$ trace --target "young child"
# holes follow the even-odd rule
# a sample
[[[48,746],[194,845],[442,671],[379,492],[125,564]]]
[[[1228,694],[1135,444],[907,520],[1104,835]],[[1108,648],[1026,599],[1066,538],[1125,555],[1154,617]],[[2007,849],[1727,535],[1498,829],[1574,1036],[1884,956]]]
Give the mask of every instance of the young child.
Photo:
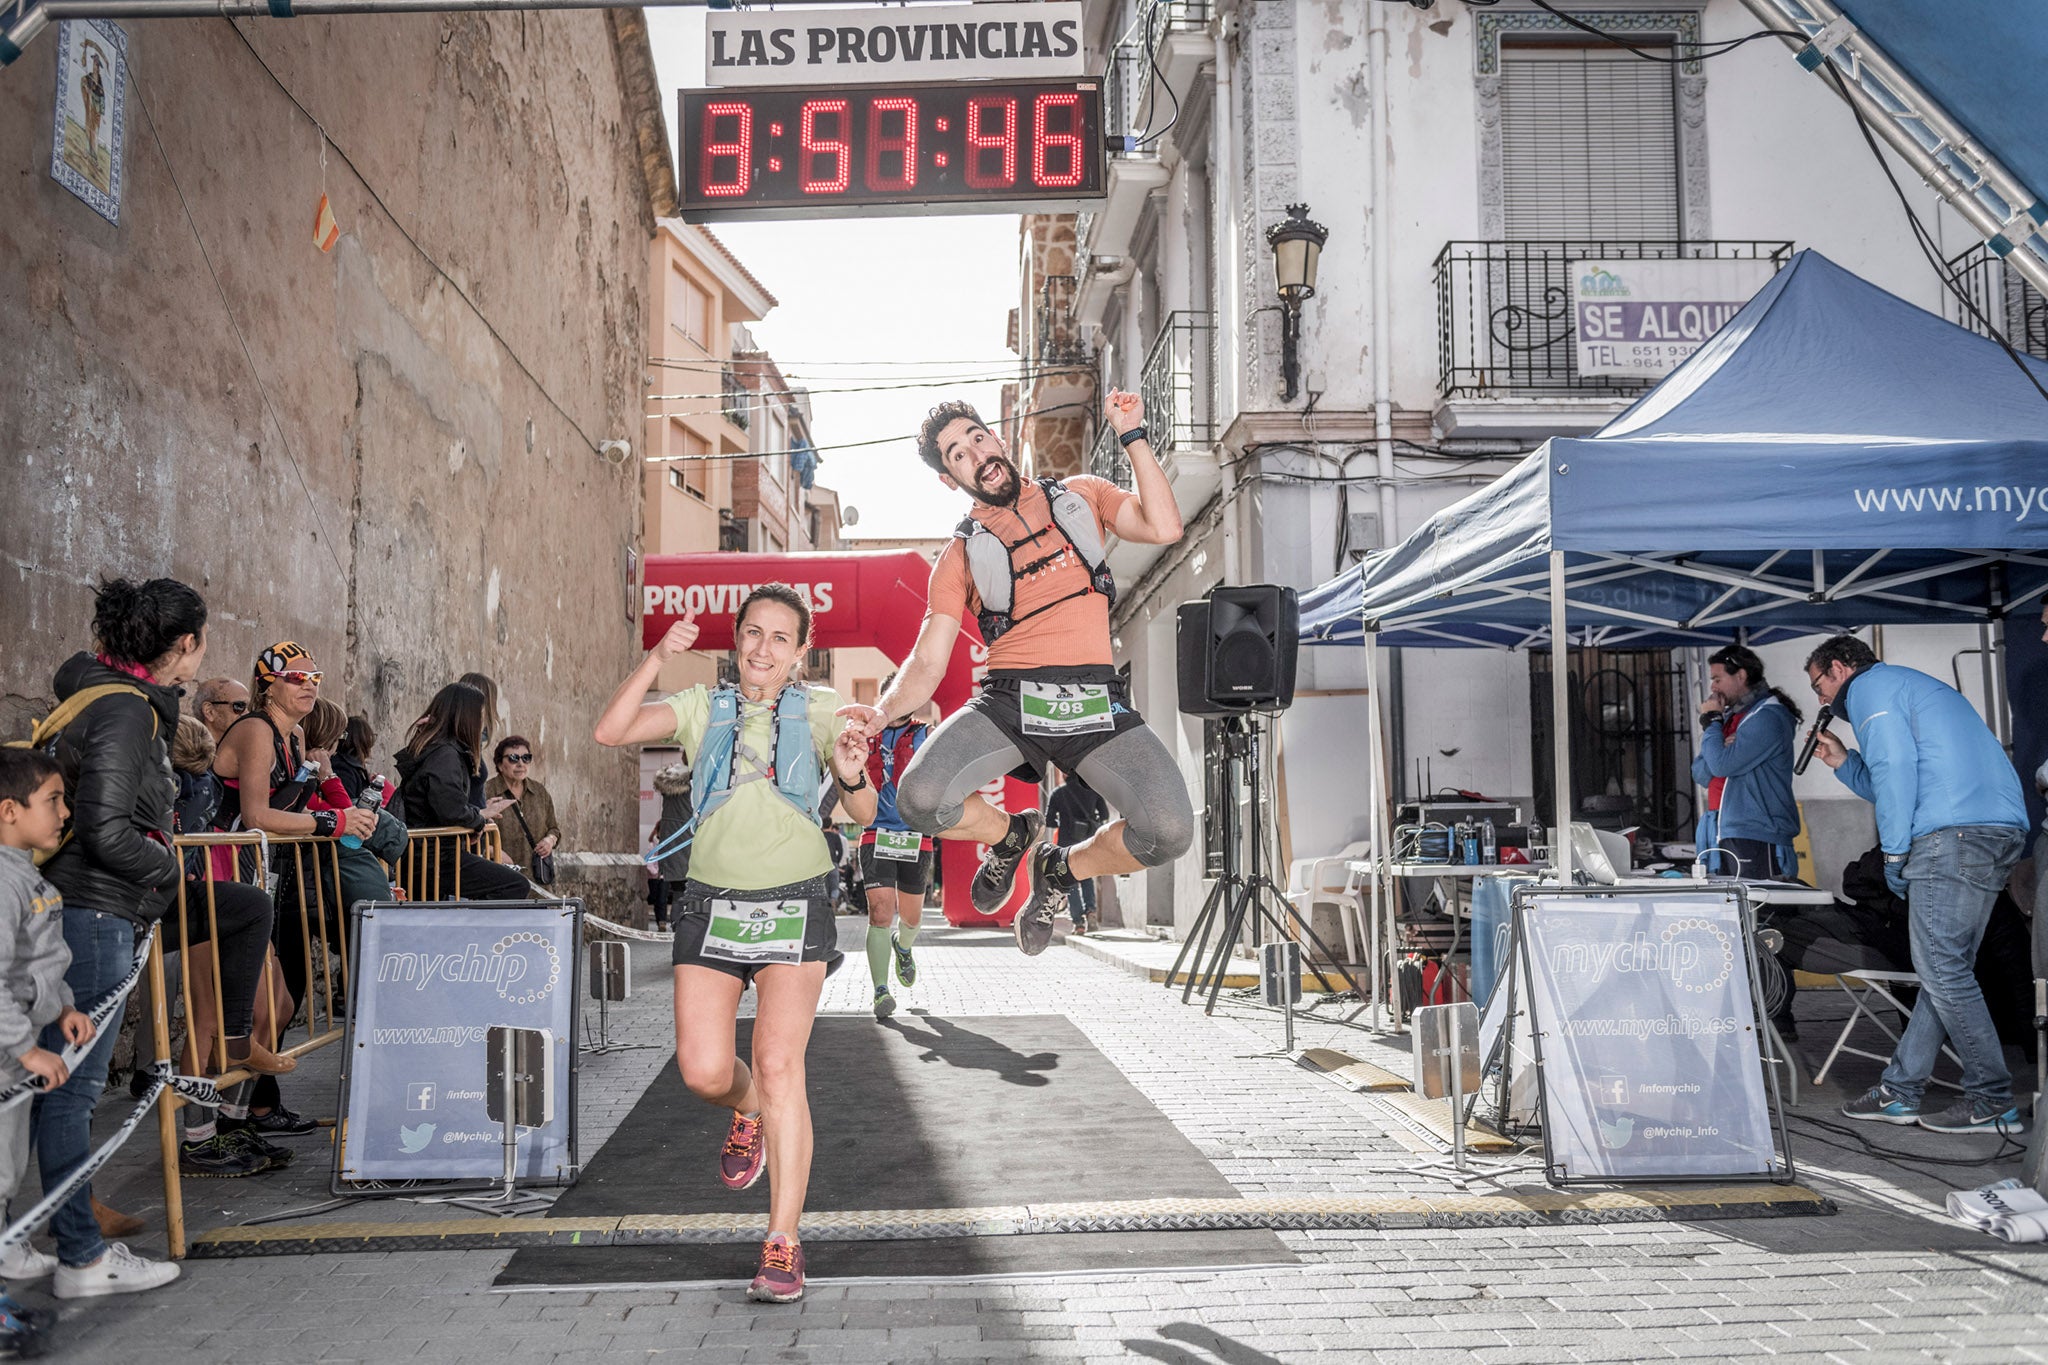
[[[22,748],[0,748],[0,1087],[11,1086],[33,1075],[51,1090],[67,1081],[68,1071],[61,1056],[38,1045],[41,1030],[54,1021],[67,1042],[80,1045],[95,1036],[90,1019],[75,1008],[65,976],[72,957],[63,935],[62,898],[35,868],[34,854],[54,852],[59,846],[67,814],[60,768],[46,753]],[[31,1105],[20,1102],[0,1112],[0,1203],[12,1198],[29,1159]],[[41,1344],[45,1324],[0,1289],[0,1353],[31,1355]],[[57,1260],[22,1241],[0,1258],[0,1271],[9,1280],[41,1278],[54,1272]]]

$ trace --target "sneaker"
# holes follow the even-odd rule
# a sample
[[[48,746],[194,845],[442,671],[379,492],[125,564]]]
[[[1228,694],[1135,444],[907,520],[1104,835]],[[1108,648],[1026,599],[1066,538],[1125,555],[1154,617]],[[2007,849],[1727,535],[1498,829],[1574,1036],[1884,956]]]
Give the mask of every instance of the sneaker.
[[[73,1299],[139,1292],[163,1286],[176,1280],[182,1272],[177,1264],[166,1261],[155,1261],[136,1255],[124,1243],[115,1242],[108,1245],[97,1262],[83,1267],[59,1266],[55,1274],[54,1293],[58,1299]]]
[[[235,1134],[216,1132],[213,1136],[197,1141],[182,1141],[179,1145],[179,1171],[182,1176],[193,1178],[237,1178],[256,1174],[271,1167],[267,1157],[251,1149]]]
[[[1056,850],[1053,845],[1039,845],[1034,848],[1032,859],[1032,893],[1018,912],[1013,924],[1013,932],[1020,950],[1034,956],[1044,951],[1053,938],[1055,927],[1065,907],[1064,892],[1050,889],[1046,880],[1047,865]]]
[[[912,951],[902,946],[896,933],[891,933],[891,945],[894,956],[895,972],[899,983],[906,988],[914,987],[918,973]]]
[[[876,986],[873,1002],[874,1017],[880,1021],[894,1014],[896,1007],[896,1001],[888,986]]]
[[[720,1178],[727,1187],[736,1190],[747,1189],[759,1179],[765,1168],[765,1148],[762,1119],[758,1116],[750,1118],[735,1111],[720,1160]]]
[[[801,1298],[804,1291],[804,1261],[802,1247],[781,1233],[772,1233],[762,1246],[757,1272],[748,1290],[749,1300],[767,1303],[789,1303]]]
[[[984,856],[979,870],[971,883],[970,896],[974,909],[985,916],[997,913],[1007,901],[1011,893],[1018,868],[1039,839],[1043,826],[1043,817],[1036,809],[1021,813],[1025,824],[1025,836],[1021,846],[1013,854],[1002,854],[992,845]]]
[[[1851,1119],[1906,1125],[1920,1121],[1919,1106],[1894,1096],[1880,1084],[1843,1106],[1840,1112]]]
[[[220,1134],[230,1142],[264,1159],[270,1168],[282,1168],[291,1164],[297,1154],[294,1150],[268,1140],[258,1131],[243,1121],[223,1119],[217,1121]]]
[[[2009,1104],[2001,1106],[1998,1102],[1964,1097],[1937,1113],[1918,1117],[1919,1126],[1934,1132],[1949,1133],[1994,1133],[2009,1137],[2023,1135],[2027,1127],[2017,1107]]]
[[[47,1277],[57,1269],[58,1262],[55,1256],[37,1249],[24,1240],[8,1247],[0,1255],[0,1283],[26,1282]],[[4,1294],[0,1294],[0,1301],[4,1301]]]
[[[316,1120],[304,1117],[280,1104],[266,1114],[260,1115],[252,1114],[245,1120],[227,1120],[223,1122],[246,1123],[257,1132],[272,1136],[298,1136],[312,1132],[320,1126]]]
[[[0,1358],[9,1359],[27,1358],[39,1355],[49,1346],[49,1315],[29,1310],[4,1293],[0,1293]]]

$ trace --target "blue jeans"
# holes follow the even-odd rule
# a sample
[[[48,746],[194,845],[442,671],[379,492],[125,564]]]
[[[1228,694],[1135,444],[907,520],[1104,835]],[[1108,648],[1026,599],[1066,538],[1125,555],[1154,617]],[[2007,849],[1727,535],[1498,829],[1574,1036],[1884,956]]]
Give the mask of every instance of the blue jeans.
[[[92,1149],[90,1129],[94,1106],[104,1090],[118,1033],[118,1022],[110,1021],[74,1068],[64,1086],[34,1099],[32,1125],[44,1189],[53,1189],[86,1160]],[[119,916],[68,905],[64,908],[63,933],[73,960],[65,976],[78,1010],[88,1013],[118,985],[133,965],[136,931],[134,922]],[[62,1264],[73,1267],[85,1266],[99,1259],[106,1247],[92,1209],[89,1182],[56,1210],[50,1225]],[[42,1032],[41,1047],[60,1052],[65,1043],[54,1022]]]
[[[1085,916],[1096,911],[1096,896],[1093,878],[1081,878],[1067,892],[1068,907],[1073,921],[1077,927],[1085,928]]]
[[[2002,826],[1962,826],[1933,831],[1912,841],[1904,873],[1908,886],[1911,962],[1922,983],[1921,994],[1881,1081],[1888,1091],[1914,1105],[1920,1102],[1945,1040],[1952,1043],[1963,1064],[1962,1086],[1967,1097],[2005,1109],[2012,1104],[2011,1079],[2000,1042],[1974,973],[1976,957],[1994,903],[2027,840],[2025,830]]]

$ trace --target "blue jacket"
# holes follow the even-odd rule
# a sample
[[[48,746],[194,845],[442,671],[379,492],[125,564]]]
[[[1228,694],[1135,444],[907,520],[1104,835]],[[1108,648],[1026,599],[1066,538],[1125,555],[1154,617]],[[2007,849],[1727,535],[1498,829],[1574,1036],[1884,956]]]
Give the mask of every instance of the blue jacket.
[[[1888,854],[1905,854],[1914,839],[1941,829],[1964,826],[2003,826],[2028,829],[2019,777],[2003,747],[1962,694],[1940,680],[1913,669],[1879,663],[1857,675],[1836,699],[1835,710],[1853,725],[1858,746],[1836,770],[1837,777],[1857,795],[1874,803],[1881,847]]]
[[[1758,840],[1770,844],[1790,844],[1798,834],[1800,820],[1792,789],[1795,721],[1788,706],[1767,691],[1745,709],[1732,741],[1726,735],[1724,722],[1717,721],[1704,730],[1692,768],[1693,779],[1703,787],[1716,778],[1726,779],[1720,808],[1719,837]]]

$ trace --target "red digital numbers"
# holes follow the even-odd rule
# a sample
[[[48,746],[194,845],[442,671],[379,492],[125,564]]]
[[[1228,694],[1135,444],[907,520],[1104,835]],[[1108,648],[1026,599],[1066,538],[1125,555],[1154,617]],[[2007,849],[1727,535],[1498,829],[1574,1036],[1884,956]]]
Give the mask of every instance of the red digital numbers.
[[[918,169],[918,103],[908,96],[873,99],[869,107],[866,141],[866,181],[868,190],[886,192],[913,190],[916,186]],[[900,160],[900,171],[892,175],[884,169],[884,157]],[[893,134],[886,129],[900,120],[901,131]]]
[[[704,112],[701,180],[703,193],[709,196],[736,197],[747,195],[752,180],[753,106],[738,101],[707,104]],[[722,120],[732,120],[736,131],[730,140],[721,140],[717,131]],[[730,176],[723,174],[722,160],[731,162]]]
[[[1082,123],[1080,95],[1072,93],[1050,93],[1038,96],[1033,102],[1032,177],[1034,185],[1045,189],[1071,188],[1082,183],[1084,170],[1081,130]],[[1048,152],[1053,149],[1063,150],[1066,169],[1055,173],[1048,167]],[[1049,113],[1055,110],[1064,110],[1066,132],[1054,132],[1049,127]]]
[[[1015,185],[1017,176],[1018,103],[1015,99],[996,96],[975,96],[967,101],[964,132],[965,148],[965,179],[969,187],[977,189],[1008,188]],[[993,171],[988,169],[992,163],[1001,169]]]
[[[799,123],[799,176],[801,190],[807,194],[833,194],[845,192],[850,185],[852,157],[849,137],[848,100],[809,100],[802,105]],[[828,138],[818,135],[821,118],[831,119],[837,136]],[[833,168],[829,176],[819,172],[819,164],[829,159]]]
[[[796,215],[839,216],[877,207],[884,211],[970,211],[967,206],[1077,200],[1101,194],[1103,167],[1101,95],[1098,81],[1084,80],[882,86],[847,90],[788,89],[687,91],[682,95],[682,210],[694,222],[790,210]]]

